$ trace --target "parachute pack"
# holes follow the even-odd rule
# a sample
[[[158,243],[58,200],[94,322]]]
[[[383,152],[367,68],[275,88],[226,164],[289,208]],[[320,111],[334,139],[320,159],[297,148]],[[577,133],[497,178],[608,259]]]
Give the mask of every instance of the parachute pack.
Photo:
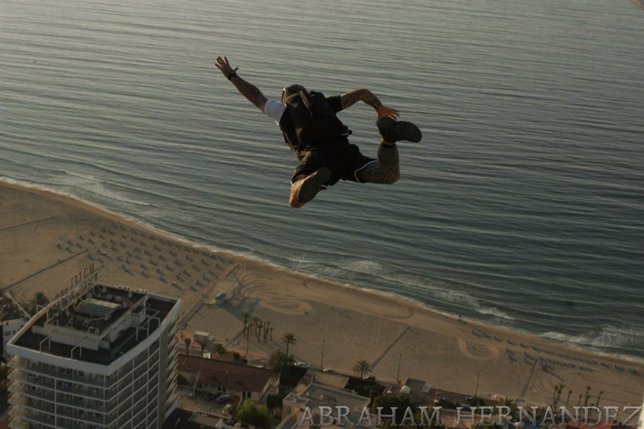
[[[322,93],[314,91],[307,92],[303,89],[291,95],[284,100],[292,120],[292,126],[282,130],[286,141],[291,147],[297,150],[303,150],[307,148],[326,145],[341,140],[346,141],[346,137],[352,132],[340,121],[335,112]]]

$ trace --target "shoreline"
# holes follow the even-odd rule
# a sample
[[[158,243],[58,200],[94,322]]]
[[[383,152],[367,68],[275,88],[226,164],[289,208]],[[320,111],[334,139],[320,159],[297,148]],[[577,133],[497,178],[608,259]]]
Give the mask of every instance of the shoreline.
[[[592,383],[623,391],[604,396],[620,403],[639,403],[644,386],[644,361],[637,357],[610,354],[569,346],[564,342],[443,312],[410,298],[390,292],[377,291],[336,282],[294,271],[268,262],[195,243],[72,195],[38,186],[0,179],[0,195],[5,223],[0,225],[0,238],[10,243],[5,254],[0,249],[0,256],[8,258],[7,273],[0,269],[0,286],[5,290],[18,289],[23,300],[33,291],[42,288],[43,277],[36,267],[48,274],[47,294],[59,294],[66,275],[89,260],[104,264],[99,281],[132,284],[181,297],[184,303],[185,330],[206,330],[230,349],[244,349],[255,354],[266,354],[281,345],[278,339],[285,330],[293,331],[299,339],[295,352],[297,357],[312,363],[326,358],[327,366],[349,374],[356,359],[375,356],[374,374],[383,379],[395,380],[396,366],[400,374],[403,354],[406,362],[403,373],[410,377],[425,377],[429,383],[448,390],[468,391],[472,383],[473,368],[489,373],[481,382],[488,395],[521,394],[537,401],[546,401],[555,383],[562,379],[572,387]],[[261,319],[271,321],[276,330],[276,340],[241,341],[242,314],[249,311]],[[229,297],[225,306],[212,306],[208,301],[215,291],[224,291]],[[538,363],[544,368],[533,381],[529,369]],[[8,280],[13,269],[31,275]],[[39,255],[31,257],[28,247],[20,242],[32,243]],[[173,257],[178,266],[171,265]]]
[[[376,295],[385,299],[398,300],[417,307],[421,310],[432,312],[456,321],[459,319],[459,315],[448,311],[437,309],[414,298],[391,291],[372,289],[362,286],[358,286],[327,278],[314,274],[310,274],[294,270],[258,256],[238,253],[214,246],[195,242],[179,235],[166,231],[146,222],[128,215],[114,211],[97,203],[89,201],[69,193],[49,188],[45,186],[31,184],[8,178],[0,177],[0,188],[6,186],[24,190],[31,190],[70,200],[75,203],[86,206],[100,215],[105,215],[119,221],[131,223],[141,228],[149,230],[158,235],[174,241],[206,251],[267,266],[272,269],[281,270],[294,274],[324,282],[332,283],[338,286],[348,288],[357,292]],[[644,365],[644,356],[611,353],[576,343],[568,343],[564,340],[549,337],[517,327],[508,327],[469,317],[461,317],[470,324],[479,324],[483,328],[490,327],[524,335],[532,336],[583,352],[599,355],[606,358],[614,358]]]

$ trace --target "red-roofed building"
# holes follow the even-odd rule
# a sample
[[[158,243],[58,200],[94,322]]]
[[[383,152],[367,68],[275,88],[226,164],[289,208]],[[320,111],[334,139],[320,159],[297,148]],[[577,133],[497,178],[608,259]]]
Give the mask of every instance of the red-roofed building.
[[[265,403],[267,395],[277,394],[279,390],[279,373],[270,370],[237,363],[180,354],[178,361],[179,372],[189,381],[200,385],[203,390],[214,392],[225,392],[245,399],[249,398],[259,403]]]

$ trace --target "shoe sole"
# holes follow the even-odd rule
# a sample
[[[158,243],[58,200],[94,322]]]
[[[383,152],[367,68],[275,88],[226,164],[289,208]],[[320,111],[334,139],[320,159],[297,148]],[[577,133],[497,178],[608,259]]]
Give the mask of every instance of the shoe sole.
[[[394,133],[396,141],[404,140],[416,143],[421,141],[422,137],[422,133],[416,125],[410,122],[402,121],[397,121],[390,118],[382,118],[377,121],[377,128],[386,134]]]
[[[331,171],[325,167],[321,167],[318,171],[305,178],[298,193],[297,198],[298,202],[302,203],[306,203],[312,200],[320,190],[321,186],[325,184],[331,177]]]

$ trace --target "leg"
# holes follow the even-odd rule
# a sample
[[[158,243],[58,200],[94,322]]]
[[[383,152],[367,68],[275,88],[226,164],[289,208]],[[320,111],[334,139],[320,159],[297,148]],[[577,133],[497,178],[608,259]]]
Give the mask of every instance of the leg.
[[[300,162],[291,179],[291,189],[289,197],[289,205],[294,208],[300,208],[306,203],[312,200],[327,182],[329,182],[332,176],[331,170],[327,166],[327,162],[325,157],[317,151],[313,150],[297,154]]]
[[[331,178],[331,171],[326,167],[321,167],[316,171],[306,176],[298,178],[291,186],[291,190],[289,198],[289,205],[294,208],[300,208],[306,203],[312,200],[322,188],[325,183]]]
[[[361,182],[392,184],[400,180],[399,159],[397,149],[395,142],[402,140],[414,142],[419,142],[422,138],[422,133],[418,127],[411,122],[397,121],[390,118],[384,117],[377,120],[376,124],[382,137],[382,141],[378,150],[378,161],[371,162],[356,171],[355,175],[357,180]]]
[[[387,184],[392,184],[396,182],[400,179],[399,158],[397,148],[395,144],[388,144],[383,141],[380,145],[378,151],[378,160],[369,163],[355,173],[358,181],[363,182]]]

